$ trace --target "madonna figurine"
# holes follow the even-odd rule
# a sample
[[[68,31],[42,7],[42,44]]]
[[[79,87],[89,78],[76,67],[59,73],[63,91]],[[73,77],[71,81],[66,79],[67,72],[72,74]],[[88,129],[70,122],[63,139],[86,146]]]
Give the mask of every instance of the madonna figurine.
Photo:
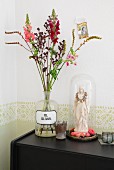
[[[75,127],[74,131],[77,132],[84,132],[84,133],[88,132],[88,119],[89,109],[88,96],[87,92],[85,92],[83,88],[82,88],[80,85],[79,90],[76,94],[75,100],[74,102],[74,106],[75,122]]]

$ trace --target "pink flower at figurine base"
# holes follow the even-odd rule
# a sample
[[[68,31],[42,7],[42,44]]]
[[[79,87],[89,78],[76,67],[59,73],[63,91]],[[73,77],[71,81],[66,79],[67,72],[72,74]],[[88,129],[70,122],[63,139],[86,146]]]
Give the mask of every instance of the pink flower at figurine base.
[[[87,132],[86,135],[86,137],[90,137],[90,133]]]
[[[81,137],[85,137],[86,135],[86,133],[82,132],[71,132],[71,136]]]
[[[81,138],[94,136],[96,134],[94,130],[91,128],[89,128],[88,132],[84,133],[86,132],[77,132],[73,130],[76,128],[72,128],[70,131],[70,135],[76,137]]]
[[[95,135],[95,131],[94,130],[90,128],[88,131],[89,134],[90,132],[90,135]]]

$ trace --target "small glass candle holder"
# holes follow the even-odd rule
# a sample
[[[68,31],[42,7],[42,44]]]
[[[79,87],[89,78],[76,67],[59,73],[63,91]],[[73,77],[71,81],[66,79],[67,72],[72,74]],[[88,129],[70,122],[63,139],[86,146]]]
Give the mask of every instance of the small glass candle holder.
[[[56,137],[56,139],[61,139],[59,140],[64,139],[66,139],[66,135],[67,123],[66,121],[62,121],[61,123],[61,121],[57,121],[55,125]]]
[[[114,132],[112,132],[112,133],[113,143],[114,141]]]
[[[105,143],[109,142],[108,141],[108,132],[102,132],[102,141]]]
[[[113,138],[112,133],[108,133],[108,142],[109,144],[113,142]]]
[[[104,143],[109,143],[109,144],[113,142],[113,134],[110,132],[102,132],[102,139]]]

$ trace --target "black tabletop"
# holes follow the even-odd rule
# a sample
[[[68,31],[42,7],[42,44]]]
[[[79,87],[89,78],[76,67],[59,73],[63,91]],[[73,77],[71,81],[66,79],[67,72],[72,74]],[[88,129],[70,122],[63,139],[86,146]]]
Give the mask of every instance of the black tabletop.
[[[108,158],[114,158],[114,146],[112,145],[101,145],[98,140],[89,142],[82,142],[74,141],[69,139],[63,140],[58,140],[54,137],[48,138],[37,137],[34,132],[34,130],[26,135],[23,135],[25,136],[19,138],[16,142],[17,145],[24,145],[43,148],[50,149],[52,149],[62,151],[77,153],[81,154],[85,154],[93,156],[98,156]]]

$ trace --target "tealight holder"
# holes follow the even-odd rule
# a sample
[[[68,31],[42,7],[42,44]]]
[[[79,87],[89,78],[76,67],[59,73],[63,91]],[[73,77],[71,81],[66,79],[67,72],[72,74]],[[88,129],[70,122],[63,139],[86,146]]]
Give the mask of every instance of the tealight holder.
[[[112,132],[112,133],[113,143],[114,141],[114,132]]]
[[[67,122],[66,121],[62,121],[61,123],[61,121],[57,121],[55,125],[56,137],[56,139],[65,139],[66,138],[66,134]]]
[[[114,133],[108,132],[102,132],[102,141],[105,143],[109,143],[109,144],[113,142],[114,140],[113,138],[114,134]]]

